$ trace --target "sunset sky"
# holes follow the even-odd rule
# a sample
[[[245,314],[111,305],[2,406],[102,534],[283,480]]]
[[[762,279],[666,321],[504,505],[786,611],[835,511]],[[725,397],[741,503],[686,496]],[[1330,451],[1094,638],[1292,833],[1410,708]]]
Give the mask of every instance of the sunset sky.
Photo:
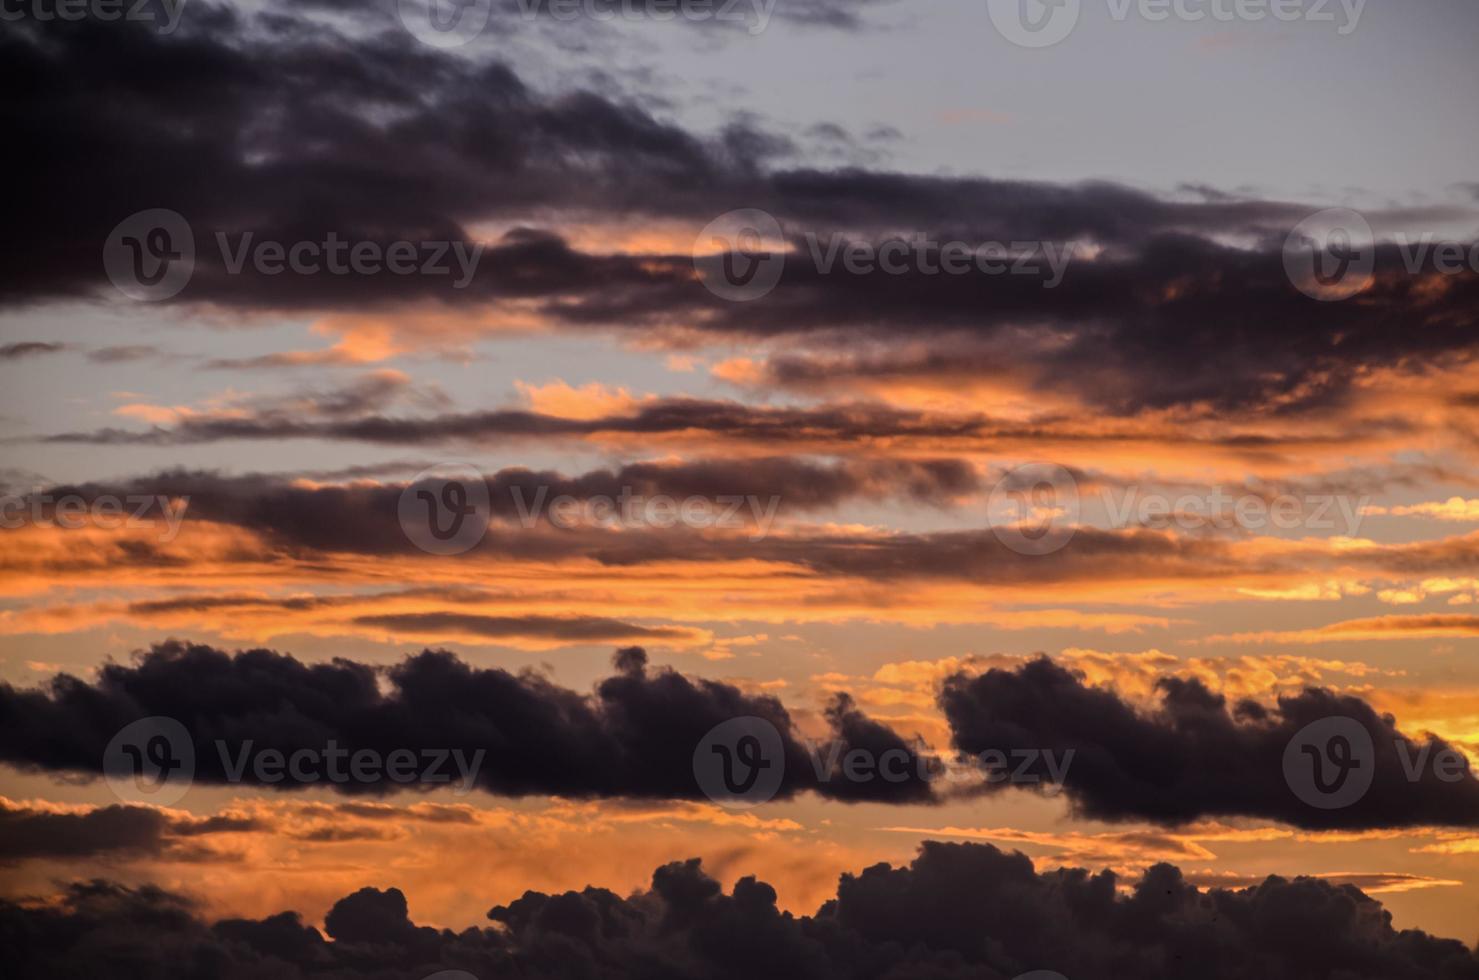
[[[1100,899],[1137,918],[1115,941],[1175,951],[1170,920],[1139,909],[1174,865],[1185,885],[1233,905],[1351,901],[1354,886],[1450,959],[1350,926],[1384,951],[1342,977],[1479,977],[1479,779],[1431,769],[1444,751],[1479,758],[1479,134],[1479,6],[1458,0],[1329,4],[1335,22],[1116,17],[1119,2],[1084,0],[1072,35],[1047,48],[1019,47],[993,25],[999,0],[776,0],[764,23],[560,15],[530,1],[495,0],[485,29],[456,47],[425,42],[415,1],[185,2],[174,31],[139,21],[16,19],[0,24],[0,99],[11,159],[0,311],[0,926],[48,915],[103,938],[131,913],[182,946],[208,935],[248,963],[269,956],[265,919],[289,910],[333,941],[342,976],[381,976],[343,951],[405,926],[394,976],[518,959],[526,976],[582,976],[531,922],[544,895],[609,888],[633,919],[708,901],[754,916],[754,875],[817,950],[797,951],[757,925],[724,925],[782,955],[748,975],[848,976],[833,929],[895,940],[939,976],[1102,975],[1109,954],[1078,938],[976,955],[913,919],[972,868],[997,924],[1062,867],[1119,876]],[[381,749],[487,749],[475,787],[264,785],[215,773],[214,740],[316,748],[329,739]],[[754,714],[773,722],[788,754],[776,798],[749,808],[710,800],[687,761],[713,725]],[[168,803],[123,799],[103,777],[105,747],[133,720],[176,718],[195,742],[195,782]],[[1326,717],[1350,718],[1375,741],[1372,789],[1347,807],[1310,806],[1291,785],[1285,746]],[[258,243],[324,243],[412,243],[419,271],[334,274],[233,263]],[[1369,265],[1349,297],[1300,279],[1301,237],[1336,211]],[[815,776],[805,746],[834,740],[875,753],[900,748],[933,777],[886,785]],[[194,241],[186,282],[120,289],[157,208],[181,218]],[[968,758],[992,748],[1075,752],[1061,787],[982,784]],[[439,496],[451,472],[484,503],[465,549],[428,547],[417,490]],[[1157,952],[1155,977],[1325,977],[1348,951],[1181,973]],[[938,272],[941,244],[1000,245],[1027,272]],[[713,277],[764,252],[777,278],[736,299]],[[673,500],[674,511],[591,512],[622,493]],[[892,245],[901,266],[851,271],[840,258]],[[675,963],[725,944],[697,928]],[[1228,943],[1277,950],[1253,925]],[[63,962],[37,939],[27,969]]]

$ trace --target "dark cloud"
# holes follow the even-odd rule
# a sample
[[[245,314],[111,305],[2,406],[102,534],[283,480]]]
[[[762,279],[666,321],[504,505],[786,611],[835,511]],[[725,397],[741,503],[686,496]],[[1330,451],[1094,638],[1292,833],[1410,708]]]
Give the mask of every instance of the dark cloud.
[[[126,363],[155,358],[164,358],[170,355],[151,345],[123,345],[98,348],[89,352],[87,356],[90,361],[101,364],[113,364]]]
[[[0,864],[36,859],[71,859],[110,856],[181,856],[190,853],[180,847],[185,840],[220,833],[237,833],[261,829],[257,821],[250,818],[227,816],[196,818],[140,806],[112,805],[82,810],[50,809],[14,803],[0,797]]]
[[[43,441],[62,444],[183,445],[218,441],[311,438],[397,445],[458,441],[496,445],[518,440],[566,438],[581,439],[596,435],[655,436],[704,435],[713,438],[778,446],[832,445],[863,440],[952,440],[980,444],[1003,431],[991,418],[977,415],[949,417],[873,404],[788,407],[753,406],[734,401],[671,397],[645,402],[621,414],[578,419],[519,409],[393,417],[376,412],[356,416],[347,412],[311,417],[285,406],[193,415],[171,427],[157,426],[143,431],[113,428],[51,435]],[[1007,431],[1020,436],[1021,426],[1008,426]]]
[[[1466,768],[1457,781],[1444,781],[1431,763],[1453,747],[1433,735],[1419,741],[1400,732],[1393,717],[1380,715],[1362,699],[1315,688],[1279,698],[1273,707],[1246,700],[1232,705],[1194,679],[1165,678],[1158,683],[1160,702],[1153,712],[1138,709],[1108,690],[1087,686],[1081,677],[1043,657],[1015,670],[992,669],[976,677],[957,675],[947,679],[939,696],[957,749],[974,756],[989,750],[1036,750],[1075,753],[1062,788],[1078,814],[1089,819],[1179,824],[1212,817],[1264,818],[1311,829],[1368,829],[1425,826],[1479,826],[1479,780]],[[1371,736],[1375,755],[1364,763],[1375,771],[1369,791],[1349,805],[1325,810],[1299,799],[1286,778],[1284,754],[1298,732],[1317,721],[1337,717],[1351,719]],[[1409,778],[1408,765],[1417,767],[1418,778]]]
[[[102,364],[112,364],[165,356],[158,348],[146,345],[106,346],[88,350],[86,356],[89,361]],[[71,343],[27,341],[0,346],[0,361],[10,361],[50,354],[68,352],[78,350],[78,346]]]
[[[398,633],[455,633],[492,638],[527,637],[585,643],[617,641],[636,641],[692,640],[696,635],[694,630],[678,627],[645,627],[603,617],[585,616],[568,617],[548,616],[498,616],[437,612],[369,615],[355,617],[356,624],[383,628]]]
[[[355,616],[348,622],[406,636],[473,636],[491,639],[531,639],[566,644],[602,644],[616,642],[695,643],[706,635],[698,629],[676,626],[646,626],[601,616],[577,615],[490,615],[443,610],[431,612],[368,614]],[[186,613],[203,614],[271,610],[285,613],[371,606],[392,599],[413,598],[449,606],[498,601],[508,596],[469,588],[440,588],[430,587],[364,594],[278,598],[246,594],[199,594],[127,603],[127,615],[144,621]]]
[[[835,465],[796,460],[765,459],[753,461],[640,464],[570,478],[518,469],[503,470],[488,480],[494,521],[471,555],[530,561],[590,560],[613,570],[657,562],[693,563],[756,560],[791,566],[817,576],[851,577],[882,582],[930,580],[1010,585],[1040,585],[1072,581],[1203,580],[1297,571],[1334,560],[1320,550],[1251,559],[1232,540],[1143,529],[1111,530],[1080,527],[1062,550],[1046,555],[1021,554],[989,528],[931,533],[885,533],[845,528],[787,528],[784,533],[760,533],[749,503],[734,512],[740,528],[713,533],[681,526],[663,527],[638,516],[631,526],[554,527],[545,520],[523,522],[541,492],[547,503],[564,492],[583,501],[596,495],[617,496],[628,486],[637,494],[712,494],[718,516],[744,494],[764,509],[774,495],[783,514],[888,496],[943,506],[981,479],[973,469],[958,462],[854,461]],[[218,522],[249,528],[261,538],[253,548],[242,546],[230,557],[242,561],[331,561],[331,553],[424,557],[398,521],[398,505],[406,484],[303,487],[272,477],[227,477],[212,473],[176,471],[128,483],[54,487],[47,492],[57,501],[73,493],[89,501],[101,494],[154,498],[191,498],[180,532],[186,542],[198,522]],[[38,560],[19,550],[2,556],[0,566],[20,572],[182,565],[179,551],[151,540],[104,543],[86,556]],[[327,608],[347,600],[331,597],[281,599],[227,594],[140,601],[129,608],[140,615],[215,608]],[[1383,560],[1409,568],[1446,569],[1461,565],[1473,548],[1442,548],[1436,543],[1421,557],[1381,550],[1370,556],[1342,553],[1340,559],[1384,568]],[[406,592],[446,605],[490,598],[476,590],[434,589]]]
[[[163,206],[184,214],[196,229],[202,260],[186,296],[235,305],[360,305],[371,295],[405,299],[431,288],[422,277],[386,276],[375,279],[226,276],[212,237],[254,231],[258,239],[322,241],[328,231],[369,241],[463,239],[462,228],[473,221],[554,206],[590,213],[712,217],[745,201],[803,225],[941,228],[967,224],[993,238],[1136,240],[1160,229],[1220,229],[1299,215],[1295,206],[1260,202],[1182,204],[1109,183],[1072,186],[843,170],[755,171],[756,145],[774,151],[776,138],[747,126],[735,153],[735,132],[708,141],[653,117],[615,92],[586,91],[549,97],[529,89],[508,67],[437,52],[397,28],[353,39],[278,7],[259,17],[201,2],[169,37],[132,22],[18,23],[4,38],[4,82],[32,98],[9,107],[9,135],[35,148],[32,177],[44,183],[17,205],[16,266],[6,266],[5,294],[15,299],[77,294],[102,283],[100,248],[116,221],[138,210]],[[67,182],[67,173],[103,152],[113,165],[83,187]]]
[[[71,349],[71,345],[60,343],[31,341],[0,345],[0,361],[13,361],[47,354],[63,352]]]
[[[548,530],[551,503],[564,496],[580,502],[612,501],[619,517],[621,507],[640,508],[656,496],[703,498],[711,504],[711,518],[727,527],[749,527],[773,506],[782,515],[811,513],[853,502],[901,501],[943,508],[982,488],[981,477],[971,465],[961,460],[843,460],[831,462],[800,457],[771,457],[751,459],[695,459],[673,463],[639,462],[574,475],[509,467],[486,477],[491,515],[499,525],[530,525]],[[158,498],[190,500],[183,519],[218,522],[249,528],[287,546],[377,553],[408,552],[414,549],[399,526],[398,507],[404,493],[418,484],[397,482],[307,486],[288,477],[260,475],[230,476],[208,471],[173,470],[128,481],[51,486],[41,495],[40,512],[46,521],[54,515],[54,502],[73,495],[92,502],[103,496],[154,499],[148,514],[158,517]],[[31,509],[10,508],[12,519],[30,519]],[[570,534],[564,546],[548,541],[548,547],[574,547],[577,535]]]
[[[785,708],[773,697],[747,695],[729,684],[687,677],[669,669],[649,669],[642,648],[621,649],[615,659],[616,672],[587,695],[559,686],[539,674],[475,668],[447,652],[426,651],[385,670],[343,659],[311,665],[265,649],[228,654],[209,647],[172,641],[154,646],[130,665],[105,664],[93,684],[63,673],[39,690],[0,685],[0,760],[18,767],[55,772],[98,773],[109,741],[125,724],[157,715],[179,720],[195,745],[197,782],[228,783],[231,760],[270,751],[376,750],[383,759],[400,749],[419,755],[443,752],[438,775],[443,786],[459,777],[446,753],[484,754],[475,782],[486,793],[541,796],[703,799],[694,771],[693,752],[708,732],[723,721],[749,716],[768,720],[779,733],[783,777],[779,797],[810,790],[835,799],[928,802],[932,797],[922,763],[905,741],[839,700],[829,716],[842,755],[855,748],[904,753],[906,778],[854,780],[819,772]],[[385,794],[402,787],[381,774],[371,781],[297,782],[295,775],[266,785],[289,789],[318,784],[348,792]],[[251,764],[240,778],[244,783],[262,783]]]
[[[455,931],[416,925],[400,889],[364,888],[338,901],[324,918],[327,937],[291,911],[260,920],[227,919],[209,925],[186,901],[155,888],[132,889],[100,881],[73,885],[56,906],[26,907],[0,902],[0,934],[7,935],[9,964],[17,978],[114,975],[125,962],[140,976],[352,980],[390,980],[457,968],[484,980],[510,976],[536,980],[671,978],[725,980],[752,977],[817,980],[1008,980],[1033,970],[1051,970],[1070,978],[1134,977],[1145,980],[1466,980],[1479,977],[1479,958],[1460,942],[1392,928],[1390,914],[1355,887],[1309,878],[1269,878],[1248,888],[1198,890],[1172,865],[1158,865],[1124,889],[1114,873],[1066,869],[1038,874],[1027,857],[982,845],[926,842],[908,868],[880,864],[840,879],[836,897],[810,916],[780,911],[773,887],[753,877],[741,877],[728,893],[694,859],[657,868],[649,888],[626,897],[599,887],[550,895],[532,891],[487,913],[496,926]]]
[[[945,581],[1028,587],[1074,582],[1201,581],[1286,577],[1321,568],[1408,578],[1466,574],[1479,562],[1479,540],[1470,535],[1404,544],[1373,544],[1334,550],[1319,544],[1274,553],[1245,549],[1237,534],[1188,533],[1157,528],[1077,528],[1061,550],[1045,555],[1023,554],[988,526],[956,531],[909,533],[798,525],[762,533],[749,503],[733,513],[742,526],[732,530],[660,526],[639,516],[624,527],[593,524],[556,528],[535,498],[617,496],[628,486],[635,494],[712,495],[715,519],[731,507],[735,495],[753,495],[763,510],[772,496],[779,497],[779,513],[792,515],[855,501],[889,499],[949,506],[956,494],[992,481],[989,476],[956,461],[903,462],[855,460],[833,465],[795,458],[655,464],[642,463],[574,476],[509,468],[487,478],[494,522],[470,556],[548,562],[587,560],[615,570],[658,562],[706,563],[753,559],[790,566],[811,575],[855,578],[878,582]],[[87,501],[105,494],[155,499],[145,516],[158,519],[158,498],[191,498],[179,529],[184,541],[205,521],[240,526],[256,534],[225,558],[237,562],[309,562],[332,568],[335,554],[425,557],[398,521],[398,503],[407,484],[306,486],[278,476],[225,476],[212,472],[172,471],[133,481],[48,487],[55,501],[74,493]],[[108,538],[87,552],[52,556],[15,549],[0,555],[0,568],[18,575],[143,568],[185,568],[189,557],[174,544],[146,539]],[[355,600],[329,596],[288,598],[218,594],[140,601],[128,608],[139,616],[216,608],[327,608]],[[413,589],[385,596],[412,595],[447,607],[498,598],[475,589]],[[1285,488],[1286,492],[1348,493],[1346,482],[1328,487],[1318,481]],[[1391,477],[1356,470],[1346,477],[1356,485]],[[1081,488],[1106,480],[1103,475],[1079,471]],[[1275,488],[1250,484],[1247,493],[1266,495]],[[530,524],[524,518],[536,508],[541,516]]]
[[[450,303],[528,300],[558,323],[652,329],[682,322],[719,334],[811,338],[821,347],[839,327],[889,346],[908,339],[983,362],[982,343],[1018,347],[1007,364],[1032,385],[1071,390],[1101,409],[1122,413],[1168,406],[1319,408],[1338,398],[1372,365],[1420,371],[1473,355],[1478,276],[1449,276],[1435,289],[1430,256],[1411,274],[1391,246],[1379,252],[1377,285],[1357,302],[1320,304],[1295,291],[1285,277],[1280,250],[1284,233],[1314,208],[1207,192],[1180,201],[1101,181],[1069,185],[844,169],[776,168],[793,149],[787,139],[744,119],[711,137],[686,132],[611,89],[548,95],[530,89],[507,66],[441,53],[395,28],[351,38],[281,8],[253,16],[200,3],[167,38],[132,23],[19,24],[0,43],[0,84],[29,96],[6,108],[7,136],[33,149],[25,177],[33,189],[8,217],[15,230],[0,273],[0,301],[23,303],[93,294],[103,288],[101,246],[118,220],[145,208],[168,207],[188,217],[197,237],[198,268],[179,300],[252,310],[361,310],[434,298]],[[765,208],[777,216],[798,246],[776,290],[752,304],[724,304],[695,281],[690,255],[585,255],[547,231],[519,229],[493,245],[466,290],[451,289],[453,277],[230,274],[215,238],[297,241],[467,241],[466,229],[483,220],[522,221],[557,211],[577,220],[647,216],[705,221],[740,206]],[[823,274],[802,243],[805,234],[862,238],[914,228],[936,242],[1093,242],[1099,257],[1074,263],[1057,289],[1032,276]],[[851,10],[826,2],[791,7],[795,17],[842,25]],[[924,378],[961,371],[959,358],[911,365]],[[1388,216],[1435,223],[1455,213],[1436,208]],[[396,425],[366,423],[357,438],[395,438]],[[833,381],[847,380],[846,360],[822,372]],[[811,131],[836,142],[837,124],[821,122]],[[776,380],[799,383],[794,366],[779,364]],[[479,428],[517,418],[467,419]]]

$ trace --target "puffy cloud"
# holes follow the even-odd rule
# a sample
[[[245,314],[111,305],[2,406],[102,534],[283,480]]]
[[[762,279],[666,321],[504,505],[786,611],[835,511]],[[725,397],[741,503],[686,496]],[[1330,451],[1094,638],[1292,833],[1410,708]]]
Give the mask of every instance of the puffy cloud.
[[[1207,818],[1241,816],[1271,819],[1309,829],[1356,829],[1479,824],[1479,781],[1467,766],[1447,780],[1433,762],[1454,748],[1435,735],[1419,741],[1400,732],[1393,717],[1380,714],[1361,698],[1314,688],[1279,697],[1271,707],[1247,698],[1232,705],[1198,680],[1172,677],[1159,681],[1160,704],[1144,711],[1109,690],[1087,686],[1081,676],[1042,657],[1014,670],[992,669],[975,676],[956,675],[946,680],[939,698],[957,749],[975,756],[989,750],[1073,753],[1062,789],[1081,817],[1114,821],[1144,820],[1169,826]],[[1346,718],[1371,736],[1370,757],[1352,756],[1373,777],[1368,791],[1344,807],[1320,808],[1300,799],[1286,779],[1285,752],[1305,726],[1330,718]]]
[[[771,761],[782,770],[777,795],[783,799],[808,790],[843,801],[929,802],[932,798],[924,764],[905,740],[838,697],[828,712],[837,756],[805,745],[784,706],[772,696],[746,694],[730,684],[687,677],[670,669],[649,669],[645,651],[637,646],[617,651],[614,672],[589,695],[561,687],[537,673],[477,668],[444,651],[426,651],[384,670],[342,659],[312,665],[265,649],[230,654],[205,646],[170,642],[157,645],[131,665],[104,665],[94,685],[63,673],[42,689],[22,690],[0,684],[0,760],[25,769],[99,774],[107,744],[122,727],[140,719],[165,716],[182,723],[195,751],[194,780],[207,783],[237,782],[286,789],[320,786],[348,793],[386,794],[407,786],[383,766],[366,778],[355,775],[347,758],[365,749],[389,760],[397,751],[415,756],[423,791],[461,779],[466,763],[474,787],[498,795],[702,799],[692,756],[710,729],[737,717],[757,717],[774,726],[781,756]],[[278,751],[286,758],[300,752],[339,751],[338,780],[325,760],[305,779],[290,771],[261,777],[254,762],[233,775],[234,761]],[[873,754],[902,753],[901,778],[853,779],[831,769],[856,749]]]
[[[258,829],[260,823],[251,817],[226,814],[202,818],[140,806],[111,805],[94,808],[11,802],[0,796],[0,864],[41,858],[64,859],[90,858],[104,855],[157,856],[168,853],[171,857],[189,856],[185,845],[192,838],[221,833],[234,833]]]
[[[550,895],[534,891],[488,912],[496,927],[455,931],[417,925],[399,888],[364,888],[340,900],[325,917],[325,935],[290,911],[258,920],[204,921],[184,900],[155,888],[131,889],[101,881],[73,885],[55,906],[0,905],[0,927],[9,938],[6,963],[18,977],[99,975],[127,961],[143,975],[346,979],[420,976],[455,968],[480,978],[683,977],[718,980],[751,976],[892,980],[905,977],[1009,979],[1034,970],[1053,970],[1067,977],[1128,976],[1153,980],[1299,980],[1315,975],[1364,980],[1462,980],[1479,976],[1479,958],[1460,942],[1392,928],[1389,913],[1355,886],[1311,878],[1270,878],[1246,888],[1198,890],[1173,865],[1157,865],[1126,889],[1113,873],[1068,869],[1038,874],[1026,857],[982,845],[927,842],[907,868],[880,864],[840,879],[835,897],[810,916],[779,911],[772,887],[750,876],[739,879],[728,893],[694,860],[670,863],[655,870],[649,888],[626,897],[599,887]]]

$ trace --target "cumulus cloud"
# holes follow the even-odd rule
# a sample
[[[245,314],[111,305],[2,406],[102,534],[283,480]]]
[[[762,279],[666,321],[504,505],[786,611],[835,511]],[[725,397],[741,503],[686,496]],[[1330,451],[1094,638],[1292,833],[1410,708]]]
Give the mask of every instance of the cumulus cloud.
[[[1239,816],[1265,818],[1310,829],[1368,829],[1432,825],[1479,826],[1479,781],[1466,766],[1456,780],[1443,778],[1431,763],[1454,747],[1434,735],[1418,740],[1401,732],[1392,716],[1380,714],[1361,698],[1314,688],[1279,697],[1272,706],[1244,698],[1231,705],[1197,679],[1163,678],[1157,685],[1160,703],[1151,711],[1141,710],[1107,689],[1091,687],[1077,674],[1042,657],[1015,670],[991,669],[976,676],[954,675],[945,681],[939,698],[957,749],[975,756],[988,750],[1074,752],[1063,790],[1079,815],[1090,819],[1181,824],[1204,818]],[[1330,718],[1348,718],[1370,735],[1374,755],[1361,763],[1372,768],[1370,790],[1348,805],[1323,810],[1298,797],[1288,782],[1284,753],[1304,727]]]
[[[62,674],[42,689],[19,689],[0,683],[0,760],[24,769],[99,774],[107,744],[122,727],[140,719],[163,716],[182,723],[195,751],[195,781],[220,784],[234,781],[284,789],[321,786],[349,793],[385,794],[407,786],[380,770],[373,778],[340,780],[261,777],[254,764],[231,771],[249,749],[253,754],[374,750],[384,759],[399,750],[416,754],[445,753],[435,776],[455,781],[447,756],[481,760],[472,776],[476,788],[497,795],[703,799],[692,756],[710,729],[737,717],[757,717],[776,727],[783,777],[776,794],[784,799],[806,790],[845,801],[930,802],[932,796],[924,765],[906,740],[839,698],[828,713],[840,759],[853,750],[902,753],[904,779],[856,781],[819,767],[784,706],[774,697],[748,694],[729,684],[687,677],[670,669],[650,669],[642,647],[624,648],[614,658],[615,671],[587,695],[558,685],[540,674],[475,667],[444,651],[426,651],[384,670],[343,659],[312,665],[266,649],[229,654],[207,646],[170,642],[154,646],[130,665],[106,664],[94,684]]]
[[[111,855],[188,857],[186,845],[190,839],[221,833],[235,833],[259,829],[260,825],[254,818],[227,814],[199,818],[142,806],[111,805],[92,808],[81,808],[13,802],[0,797],[0,864],[36,859],[79,859]]]
[[[260,919],[203,920],[186,900],[154,887],[130,888],[104,881],[73,884],[57,904],[33,908],[0,902],[0,927],[8,937],[8,964],[18,977],[106,975],[125,961],[149,977],[206,974],[228,980],[263,977],[341,979],[418,977],[449,969],[468,971],[480,980],[499,978],[684,977],[702,980],[743,977],[1009,980],[1030,971],[1053,970],[1069,978],[1131,977],[1160,980],[1303,980],[1315,974],[1351,980],[1467,980],[1479,976],[1479,958],[1460,942],[1392,928],[1390,914],[1355,886],[1311,878],[1269,878],[1246,888],[1198,890],[1173,865],[1156,865],[1136,882],[1122,883],[1114,873],[1067,869],[1037,874],[1028,858],[985,845],[926,842],[909,867],[880,864],[840,879],[835,897],[810,916],[779,911],[773,887],[753,877],[741,877],[728,892],[694,860],[669,863],[655,870],[649,888],[625,897],[596,886],[552,895],[533,891],[487,912],[494,926],[453,931],[415,924],[407,896],[396,888],[364,888],[339,900],[325,917],[323,933],[291,911]]]

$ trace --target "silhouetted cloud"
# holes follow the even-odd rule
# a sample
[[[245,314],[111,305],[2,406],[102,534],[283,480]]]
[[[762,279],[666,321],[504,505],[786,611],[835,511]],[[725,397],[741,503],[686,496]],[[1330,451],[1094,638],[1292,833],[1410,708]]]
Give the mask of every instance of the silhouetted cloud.
[[[694,752],[711,728],[738,717],[768,720],[778,733],[783,773],[779,797],[810,790],[835,799],[928,802],[932,797],[923,764],[906,741],[863,715],[843,698],[828,713],[842,755],[854,748],[902,754],[902,779],[851,780],[818,770],[784,706],[774,697],[747,695],[731,684],[687,677],[670,669],[648,670],[646,654],[639,646],[617,651],[614,673],[587,695],[559,686],[540,674],[473,667],[446,651],[425,651],[385,670],[339,658],[329,664],[305,664],[289,656],[262,649],[231,654],[206,646],[172,642],[156,645],[131,665],[105,664],[93,684],[62,673],[42,689],[22,690],[0,683],[0,760],[25,769],[96,774],[102,770],[106,745],[122,727],[140,719],[162,716],[180,721],[194,746],[196,782],[226,783],[235,760],[276,750],[282,753],[373,750],[386,759],[398,749],[422,756],[441,752],[436,781],[418,784],[422,791],[457,781],[459,774],[448,755],[474,761],[476,788],[506,796],[545,794],[569,797],[704,798],[694,773]],[[254,764],[244,766],[235,780],[285,789],[320,785],[350,793],[384,794],[406,787],[379,771],[373,778],[330,781],[320,773],[312,780],[260,778]]]
[[[0,361],[13,361],[47,354],[63,352],[71,349],[70,345],[61,343],[33,341],[26,341],[0,345]]]
[[[487,913],[497,926],[455,931],[416,925],[400,889],[364,888],[339,900],[324,918],[327,938],[295,913],[208,923],[185,900],[152,886],[135,889],[103,881],[73,884],[56,906],[30,907],[0,902],[0,932],[7,936],[7,966],[16,977],[111,976],[125,962],[141,976],[210,976],[228,980],[261,977],[387,980],[457,968],[482,980],[682,977],[697,980],[760,977],[848,980],[915,978],[1007,980],[1035,970],[1053,970],[1068,978],[1134,977],[1145,980],[1306,980],[1313,975],[1354,980],[1472,980],[1479,975],[1479,958],[1461,942],[1392,928],[1389,913],[1355,887],[1316,879],[1271,877],[1244,890],[1197,890],[1173,865],[1157,865],[1123,891],[1115,874],[1074,869],[1037,873],[1027,857],[985,845],[926,842],[908,868],[880,864],[840,879],[836,897],[810,916],[778,910],[774,888],[753,877],[741,877],[728,893],[693,858],[656,869],[650,888],[625,898],[598,886],[553,895],[532,891]]]
[[[158,856],[177,849],[188,839],[219,833],[233,833],[259,829],[255,819],[226,815],[198,818],[142,806],[115,805],[75,810],[13,803],[0,797],[0,864],[43,858],[70,859],[116,854]]]
[[[1195,679],[1163,678],[1157,685],[1161,700],[1155,711],[1142,711],[1108,690],[1088,686],[1080,676],[1042,657],[1016,670],[992,669],[977,676],[954,675],[945,681],[939,700],[958,750],[974,755],[989,750],[1074,752],[1063,790],[1079,815],[1090,819],[1180,824],[1210,817],[1255,817],[1313,829],[1361,829],[1427,826],[1479,826],[1479,781],[1467,767],[1453,780],[1442,779],[1432,763],[1454,747],[1433,735],[1419,741],[1400,733],[1393,717],[1380,715],[1363,699],[1315,688],[1281,698],[1271,707],[1247,699],[1232,705]],[[1305,726],[1330,718],[1348,718],[1371,736],[1372,756],[1352,755],[1373,780],[1368,791],[1350,804],[1325,809],[1300,799],[1288,783],[1284,753]]]
[[[113,226],[133,212],[165,206],[187,217],[198,243],[195,274],[177,301],[260,311],[385,309],[433,298],[451,305],[516,301],[557,326],[660,330],[678,321],[722,338],[784,337],[831,351],[838,330],[904,354],[903,375],[946,386],[969,364],[988,364],[1042,390],[1070,390],[1103,411],[1129,413],[1165,407],[1292,411],[1329,407],[1372,367],[1433,370],[1473,356],[1479,275],[1436,275],[1432,253],[1411,262],[1392,245],[1377,251],[1375,284],[1355,303],[1316,303],[1289,285],[1281,255],[1284,234],[1315,207],[1212,193],[1173,200],[1107,181],[1071,184],[772,165],[784,138],[747,124],[706,137],[665,122],[616,89],[547,95],[531,88],[507,65],[441,53],[396,30],[353,37],[276,6],[258,16],[200,3],[173,36],[161,36],[133,23],[17,23],[0,44],[0,83],[34,97],[7,119],[10,141],[33,148],[25,176],[32,190],[9,217],[18,247],[0,269],[0,301],[15,304],[94,295],[105,286],[99,253]],[[755,303],[725,303],[697,282],[690,253],[590,255],[549,229],[516,228],[493,244],[465,289],[451,289],[451,275],[268,275],[248,264],[234,273],[215,237],[285,242],[449,242],[471,249],[469,229],[479,222],[528,223],[553,210],[597,219],[676,218],[698,226],[741,205],[775,214],[794,246],[779,287]],[[1086,243],[1095,257],[1074,262],[1056,289],[1031,276],[932,274],[940,248],[901,274],[826,274],[807,243],[811,234],[835,243],[896,234],[903,227],[932,241]],[[770,376],[787,385],[838,383],[873,369],[864,357],[823,362],[803,351],[775,363]],[[1385,216],[1434,226],[1468,212],[1435,206]],[[829,0],[792,10],[799,18],[839,23],[843,9]],[[366,420],[356,437],[393,439],[397,425]],[[100,157],[111,165],[81,186],[67,177]],[[92,88],[109,89],[106,102],[85,97]]]

